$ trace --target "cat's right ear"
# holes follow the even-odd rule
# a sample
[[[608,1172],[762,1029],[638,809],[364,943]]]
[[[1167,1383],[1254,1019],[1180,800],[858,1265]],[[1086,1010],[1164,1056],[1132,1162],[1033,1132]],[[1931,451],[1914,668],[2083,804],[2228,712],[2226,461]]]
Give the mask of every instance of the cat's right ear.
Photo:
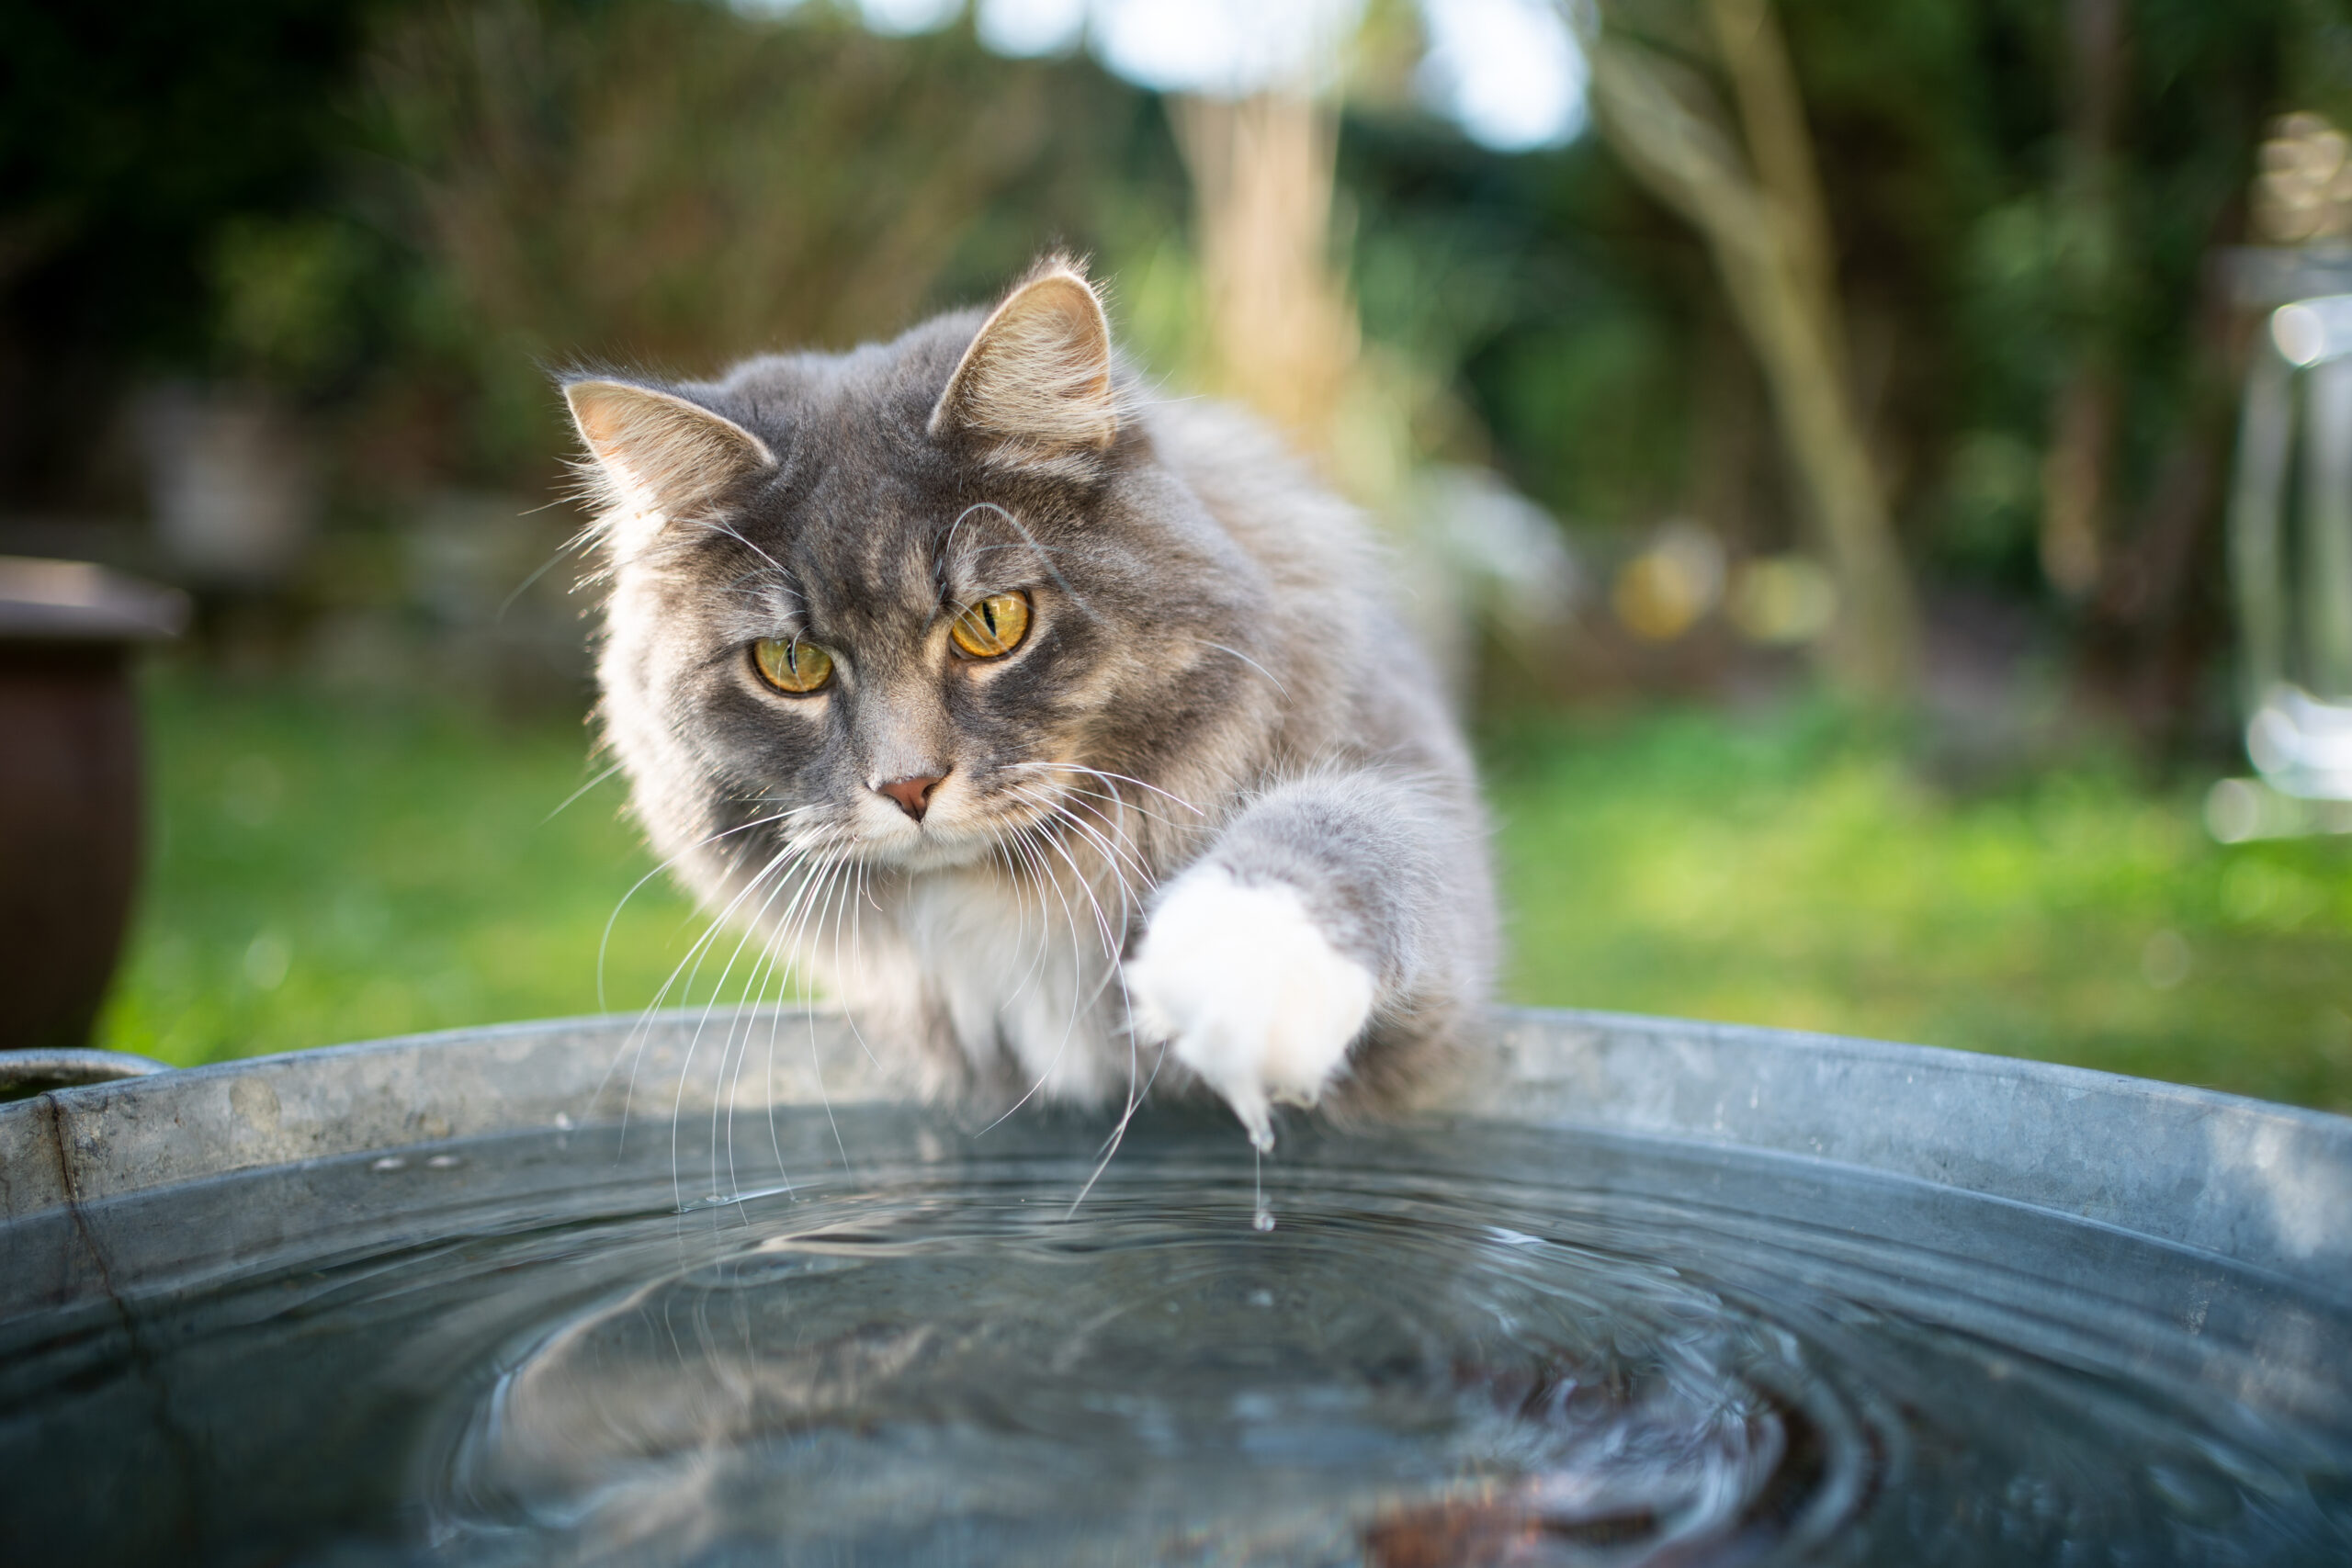
[[[673,394],[615,381],[592,379],[569,382],[563,389],[575,425],[595,465],[592,473],[603,502],[599,531],[620,545],[650,539],[665,524],[700,510],[748,475],[774,466],[775,457],[760,438],[723,417]]]

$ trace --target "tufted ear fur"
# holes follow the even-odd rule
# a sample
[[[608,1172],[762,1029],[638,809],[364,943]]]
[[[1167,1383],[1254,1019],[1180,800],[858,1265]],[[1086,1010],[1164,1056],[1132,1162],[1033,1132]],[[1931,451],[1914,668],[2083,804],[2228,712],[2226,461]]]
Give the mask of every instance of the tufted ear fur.
[[[1116,437],[1119,422],[1113,380],[1109,327],[1100,299],[1080,269],[1056,258],[1019,286],[985,321],[957,366],[930,419],[933,436],[966,435],[982,443],[988,460],[1002,467],[1085,472]]]
[[[748,474],[774,466],[775,457],[763,442],[734,423],[673,394],[611,380],[582,380],[565,385],[564,393],[581,437],[593,457],[605,515],[598,527],[608,536],[623,527],[648,537],[664,523],[694,513]]]

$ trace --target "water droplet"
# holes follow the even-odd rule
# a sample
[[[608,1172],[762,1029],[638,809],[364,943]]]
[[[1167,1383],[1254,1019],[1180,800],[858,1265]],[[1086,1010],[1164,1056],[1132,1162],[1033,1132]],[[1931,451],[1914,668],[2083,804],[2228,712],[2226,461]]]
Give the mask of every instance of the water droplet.
[[[443,1154],[431,1156],[425,1161],[427,1168],[435,1169],[447,1169],[456,1168],[462,1163],[462,1157],[455,1155]]]
[[[1269,1210],[1261,1207],[1256,1213],[1252,1220],[1253,1228],[1259,1232],[1272,1232],[1275,1227],[1275,1218]]]
[[[407,1163],[405,1157],[395,1156],[387,1156],[374,1160],[369,1167],[370,1170],[376,1172],[392,1172],[404,1168]]]

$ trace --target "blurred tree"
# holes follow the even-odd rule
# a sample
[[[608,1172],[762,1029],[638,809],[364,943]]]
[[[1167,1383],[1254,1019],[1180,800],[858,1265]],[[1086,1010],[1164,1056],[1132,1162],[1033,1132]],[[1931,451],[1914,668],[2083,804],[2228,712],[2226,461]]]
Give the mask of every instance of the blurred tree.
[[[1118,236],[1159,176],[1170,200],[1146,230],[1170,227],[1182,176],[1136,148],[1139,96],[1084,62],[1007,62],[985,54],[963,28],[909,39],[879,39],[822,7],[776,21],[679,0],[483,0],[404,17],[380,42],[371,79],[384,141],[415,204],[447,346],[466,360],[484,395],[480,463],[543,461],[560,444],[543,373],[550,363],[596,358],[670,373],[709,373],[752,352],[852,343],[900,331],[944,293],[981,299],[1057,238],[1082,248]],[[1143,199],[1091,201],[1132,156],[1141,158]]]
[[[2116,159],[2123,99],[2127,18],[2124,0],[2065,0],[2060,101],[2065,105],[2054,210],[2064,215],[2059,254],[2059,289],[2075,325],[2073,355],[2056,398],[2043,471],[2039,558],[2051,584],[2068,599],[2079,599],[2096,585],[2099,573],[2119,391],[2102,305],[2112,290],[2117,263]]]
[[[248,0],[225,7],[198,7],[165,0],[128,0],[104,6],[21,4],[0,7],[0,502],[21,508],[69,501],[117,386],[135,367],[210,369],[220,346],[215,333],[216,254],[232,226],[289,214],[321,200],[338,144],[337,106],[377,0]]]
[[[2239,237],[2261,127],[2285,107],[2334,107],[2352,90],[2352,18],[2325,0],[2116,0],[2112,34],[2027,1],[1779,0],[1790,69],[1812,139],[1837,319],[1851,405],[1908,565],[1939,615],[1990,595],[2030,607],[2072,652],[2080,694],[2161,744],[2192,733],[2217,688],[2204,675],[2220,647],[2218,487],[2228,462],[2238,334],[2215,256]],[[1676,514],[1699,516],[1742,550],[1788,547],[1788,497],[1805,493],[1785,454],[1752,442],[1764,365],[1750,343],[1725,339],[1726,295],[1698,237],[1597,139],[1517,158],[1481,156],[1440,128],[1360,107],[1341,141],[1342,203],[1359,210],[1354,272],[1371,339],[1414,332],[1452,344],[1470,400],[1507,470],[1579,526],[1644,529]],[[1623,0],[1611,7],[1685,86],[1714,95],[1718,130],[1746,135],[1706,4],[1694,0]],[[2045,531],[2083,539],[2095,571],[2069,598],[2043,567]],[[2072,85],[2087,68],[2110,73],[2113,101],[2089,117]]]
[[[1823,645],[1829,675],[1851,693],[1884,700],[1907,695],[1917,664],[1917,634],[1911,588],[1853,395],[1826,218],[1805,118],[1776,19],[1767,0],[1706,0],[1704,19],[1713,59],[1730,85],[1733,108],[1719,108],[1694,71],[1616,25],[1586,32],[1600,122],[1637,175],[1699,229],[1713,255],[1725,292],[1770,386],[1783,440],[1838,590],[1838,617]]]
[[[1208,389],[1251,405],[1311,452],[1329,456],[1342,385],[1358,361],[1358,321],[1330,256],[1336,126],[1328,107],[1302,88],[1261,91],[1241,97],[1190,96],[1170,100],[1195,192],[1195,236],[1204,288],[1204,345],[1197,363]]]
[[[99,13],[23,6],[0,13],[0,508],[57,505],[112,471],[97,436],[118,391],[157,368],[264,382],[328,412],[342,504],[393,520],[419,492],[455,481],[542,489],[562,442],[541,366],[586,355],[699,372],[754,348],[887,333],[941,303],[980,299],[1056,239],[1095,254],[1128,335],[1160,369],[1214,367],[1198,298],[1216,238],[1186,221],[1185,173],[1160,105],[1080,58],[1006,62],[985,53],[964,18],[911,39],[861,31],[847,3],[808,0],[780,14],[694,0],[257,0],[216,14],[134,0]],[[1805,217],[1774,242],[1816,363],[1839,367],[1849,430],[1930,610],[1945,614],[1956,585],[2030,605],[2072,640],[2081,687],[2164,737],[2194,712],[2219,642],[2217,488],[2227,463],[2240,333],[2211,258],[2240,236],[2262,126],[2293,107],[2352,117],[2352,29],[2338,0],[1777,0],[1787,82],[1731,71],[1722,25],[1753,0],[1613,0],[1613,13],[1711,119],[1749,188]],[[1597,138],[1505,157],[1474,145],[1419,97],[1421,12],[1403,0],[1374,0],[1338,125],[1330,234],[1363,331],[1340,400],[1373,381],[1399,389],[1414,453],[1495,463],[1609,555],[1679,517],[1703,521],[1740,558],[1800,544],[1817,486],[1771,433],[1788,375],[1757,348],[1705,240]],[[1819,194],[1808,196],[1772,131],[1774,94],[1800,105]]]

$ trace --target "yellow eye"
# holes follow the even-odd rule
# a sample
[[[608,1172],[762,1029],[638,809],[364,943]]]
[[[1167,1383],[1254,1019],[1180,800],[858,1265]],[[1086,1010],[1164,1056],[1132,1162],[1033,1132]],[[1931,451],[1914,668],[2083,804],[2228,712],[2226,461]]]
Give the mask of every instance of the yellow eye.
[[[816,644],[787,639],[766,638],[752,644],[752,660],[762,678],[777,690],[793,694],[810,694],[826,685],[831,678],[834,660],[827,650]]]
[[[1026,592],[1016,592],[989,596],[959,614],[952,623],[949,636],[957,649],[973,659],[994,659],[1010,653],[1023,642],[1029,626],[1031,611]]]

